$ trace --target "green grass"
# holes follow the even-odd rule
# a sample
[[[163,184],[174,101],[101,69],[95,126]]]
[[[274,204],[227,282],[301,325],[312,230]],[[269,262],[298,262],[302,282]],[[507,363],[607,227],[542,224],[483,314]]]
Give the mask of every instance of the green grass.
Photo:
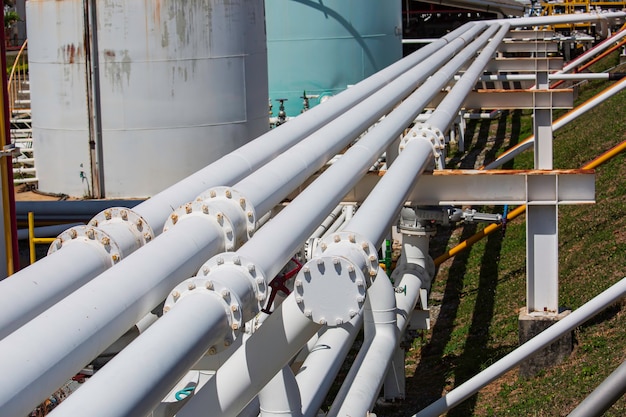
[[[518,347],[518,312],[525,304],[525,224],[523,216],[508,224],[506,234],[495,233],[442,265],[433,284],[430,303],[441,311],[431,331],[425,333],[425,340],[415,344],[408,354],[412,365],[408,367],[407,400],[397,407],[380,410],[378,415],[411,415]],[[516,370],[510,372],[450,412],[448,416],[565,416],[625,359],[626,317],[623,303],[619,303],[575,330],[575,349],[566,362],[541,372],[538,376],[526,380],[518,379]],[[626,275],[626,157],[622,154],[596,169],[596,204],[559,207],[559,299],[562,306],[576,309]],[[555,134],[554,165],[558,169],[579,168],[610,148],[626,139],[626,93],[621,92]],[[529,112],[507,115],[506,139],[497,153],[505,149],[511,136],[513,142],[526,138],[533,131]],[[482,226],[466,225],[433,242],[431,249],[435,256],[479,230]],[[581,88],[577,104],[609,86],[608,82],[591,82]],[[514,160],[513,169],[530,169],[533,164],[533,152],[526,152]],[[626,401],[622,397],[605,416],[626,416]],[[491,130],[479,125],[469,127],[474,133],[492,135],[497,121],[492,121]],[[615,65],[615,55],[600,63],[596,71]],[[459,165],[463,164],[462,155],[453,155]],[[481,139],[474,139],[473,146],[481,143]],[[469,148],[467,155],[480,150]]]

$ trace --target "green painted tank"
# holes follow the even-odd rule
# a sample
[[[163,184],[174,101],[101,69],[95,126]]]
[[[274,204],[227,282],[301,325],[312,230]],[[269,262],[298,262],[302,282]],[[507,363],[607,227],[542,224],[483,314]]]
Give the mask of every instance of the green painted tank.
[[[268,53],[269,92],[274,116],[279,112],[279,99],[288,99],[284,104],[287,116],[297,116],[304,107],[302,96],[306,93],[309,98],[309,106],[312,107],[400,59],[402,54],[401,33],[401,0],[266,0],[265,4]]]

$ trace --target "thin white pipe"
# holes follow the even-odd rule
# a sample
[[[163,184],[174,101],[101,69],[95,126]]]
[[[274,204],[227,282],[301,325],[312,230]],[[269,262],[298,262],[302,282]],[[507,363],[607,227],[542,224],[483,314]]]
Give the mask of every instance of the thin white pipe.
[[[626,77],[611,86],[558,119],[552,125],[553,131],[556,131],[604,101],[626,88]],[[534,134],[529,139],[525,141],[518,146],[489,164],[483,169],[494,169],[499,167],[511,160],[524,151],[532,147],[534,143]]]
[[[321,327],[307,318],[302,314],[292,293],[248,340],[243,348],[238,349],[217,371],[214,377],[192,397],[177,415],[179,417],[197,416],[201,415],[206,417],[235,415],[245,407],[256,395],[297,352]]]
[[[398,342],[398,331],[396,321],[396,310],[394,289],[384,271],[380,269],[375,281],[368,289],[364,312],[365,341],[341,387],[327,415],[331,417],[338,416],[365,416],[372,409],[383,382],[385,375]]]
[[[319,227],[315,231],[311,236],[313,238],[317,238],[321,237],[323,233],[327,230],[329,226],[331,226],[337,217],[342,211],[343,207],[342,205],[338,205],[329,215]]]
[[[476,375],[424,409],[412,417],[429,417],[438,416],[453,408],[485,386],[516,366],[531,355],[548,345],[566,333],[574,329],[626,295],[626,278],[624,278],[570,314],[508,354],[483,371]]]
[[[454,40],[465,31],[473,27],[474,23],[460,27],[438,41],[414,53],[339,94],[323,106],[317,106],[289,123],[271,131],[238,149],[133,208],[151,227],[156,234],[160,232],[172,209],[192,200],[202,192],[213,186],[230,185],[249,174],[336,117],[431,55]],[[5,336],[108,268],[110,264],[101,262],[101,254],[85,255],[85,249],[78,253],[69,250],[69,246],[50,255],[44,269],[32,266],[17,272],[11,279],[0,282],[0,297],[6,294],[19,294],[20,297],[0,298],[0,340]],[[37,285],[44,275],[49,285],[44,286]],[[32,302],[26,302],[22,294],[29,294]],[[120,236],[113,231],[112,240],[119,240]],[[68,271],[67,265],[74,266]]]
[[[602,79],[600,80],[610,79],[615,76],[614,74],[602,72],[604,73],[583,73],[565,74],[557,73],[548,75],[548,80],[583,80]],[[498,81],[502,82],[509,81],[536,81],[536,74],[501,74],[481,75],[478,80],[483,82],[494,81]],[[453,78],[458,81],[462,76],[458,75]]]
[[[335,232],[340,229],[340,228],[345,222],[346,215],[343,211],[338,218],[333,223],[324,233],[321,238],[323,238]]]
[[[204,292],[198,292],[181,299],[176,308],[165,314],[158,322],[158,328],[153,326],[141,335],[142,340],[149,345],[162,348],[144,349],[142,345],[132,343],[87,381],[80,389],[80,395],[71,395],[51,412],[50,416],[88,415],[93,417],[126,416],[146,416],[158,402],[167,395],[171,388],[170,380],[178,381],[197,360],[206,352],[206,348],[220,339],[223,332],[229,331],[230,327],[225,315],[223,303],[214,295]],[[116,365],[129,359],[142,369],[143,382],[137,380],[137,375],[133,373],[131,368]],[[91,399],[101,397],[105,391],[108,398],[105,407],[94,407]],[[194,326],[197,331],[189,332],[184,329],[188,326]],[[163,343],[164,335],[167,342],[167,349]],[[115,385],[110,381],[119,381]],[[143,401],[135,401],[139,397]],[[158,367],[153,365],[159,363]]]
[[[363,317],[362,313],[356,316],[349,322],[326,330],[321,336],[316,344],[310,352],[296,376],[302,401],[302,413],[304,417],[316,417],[328,392],[333,384],[352,345],[362,326]]]

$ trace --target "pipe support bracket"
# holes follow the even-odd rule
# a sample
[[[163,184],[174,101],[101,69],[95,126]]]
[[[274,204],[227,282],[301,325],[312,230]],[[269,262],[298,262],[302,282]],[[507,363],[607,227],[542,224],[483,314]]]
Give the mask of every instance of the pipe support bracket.
[[[195,200],[180,207],[171,214],[165,224],[163,231],[166,231],[187,216],[210,216],[223,231],[225,240],[225,251],[233,251],[254,235],[256,221],[255,210],[250,202],[240,193],[229,187],[213,187],[200,195]]]

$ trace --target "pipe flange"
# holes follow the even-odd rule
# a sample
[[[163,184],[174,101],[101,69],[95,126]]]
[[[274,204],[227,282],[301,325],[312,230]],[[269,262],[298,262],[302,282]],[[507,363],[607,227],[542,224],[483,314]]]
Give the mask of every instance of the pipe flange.
[[[410,141],[420,138],[428,141],[433,148],[433,154],[436,161],[439,161],[445,149],[445,139],[443,134],[439,129],[428,124],[416,123],[409,131],[406,135],[402,137],[399,147],[399,152],[402,152]]]
[[[93,245],[104,251],[105,256],[108,260],[111,267],[121,260],[121,251],[117,243],[105,232],[98,228],[84,225],[86,226],[76,226],[68,229],[61,233],[53,242],[49,248],[48,255],[49,255],[59,250],[63,247],[74,242],[80,242]]]
[[[205,292],[216,298],[222,305],[230,327],[230,332],[224,336],[223,342],[212,346],[208,351],[209,354],[215,354],[224,350],[230,346],[244,329],[244,322],[242,316],[241,302],[238,297],[222,284],[208,280],[204,277],[194,277],[184,281],[175,287],[166,298],[163,309],[164,314],[171,310],[178,301],[187,296],[201,292]]]
[[[243,228],[242,235],[245,233],[245,237],[241,236],[241,238],[250,239],[256,230],[256,214],[252,203],[241,193],[233,188],[221,186],[211,188],[199,195],[196,199],[210,205],[215,205],[217,210],[222,206],[224,210],[228,209],[221,203],[226,202],[230,206],[240,213],[241,219],[245,219]]]
[[[228,251],[234,250],[236,242],[234,228],[232,223],[228,217],[220,210],[210,209],[208,204],[200,201],[195,201],[186,204],[180,207],[171,213],[164,225],[163,232],[166,232],[180,221],[184,221],[184,219],[193,216],[207,217],[216,223],[222,229],[224,237],[224,249]]]
[[[354,266],[351,261],[341,256],[321,256],[306,263],[296,277],[294,284],[294,294],[298,307],[307,318],[321,325],[336,326],[347,322],[359,313],[364,304],[366,295],[366,279],[362,271]]]
[[[255,212],[250,202],[238,192],[228,187],[216,187],[208,190],[199,196],[195,200],[180,207],[169,216],[164,226],[163,232],[168,230],[178,222],[189,216],[210,216],[223,231],[225,242],[224,249],[229,252],[234,250],[253,235],[256,221]]]
[[[243,309],[242,312],[245,321],[252,319],[264,307],[268,294],[269,289],[263,271],[259,268],[250,260],[242,257],[238,254],[234,252],[224,252],[213,257],[204,263],[200,268],[196,276],[205,279],[209,287],[222,285],[242,289],[238,292],[249,294],[249,298],[240,300]],[[251,291],[247,290],[247,286]]]
[[[89,221],[89,225],[95,227],[101,227],[107,224],[124,224],[137,238],[137,242],[142,246],[151,241],[155,236],[152,229],[145,219],[134,211],[124,207],[113,207],[104,210],[96,215]]]
[[[353,261],[355,267],[359,268],[367,278],[367,285],[369,286],[371,282],[377,275],[379,267],[378,251],[375,246],[364,237],[355,233],[347,231],[334,233],[320,240],[315,249],[313,255],[314,257],[338,255],[345,257]]]

